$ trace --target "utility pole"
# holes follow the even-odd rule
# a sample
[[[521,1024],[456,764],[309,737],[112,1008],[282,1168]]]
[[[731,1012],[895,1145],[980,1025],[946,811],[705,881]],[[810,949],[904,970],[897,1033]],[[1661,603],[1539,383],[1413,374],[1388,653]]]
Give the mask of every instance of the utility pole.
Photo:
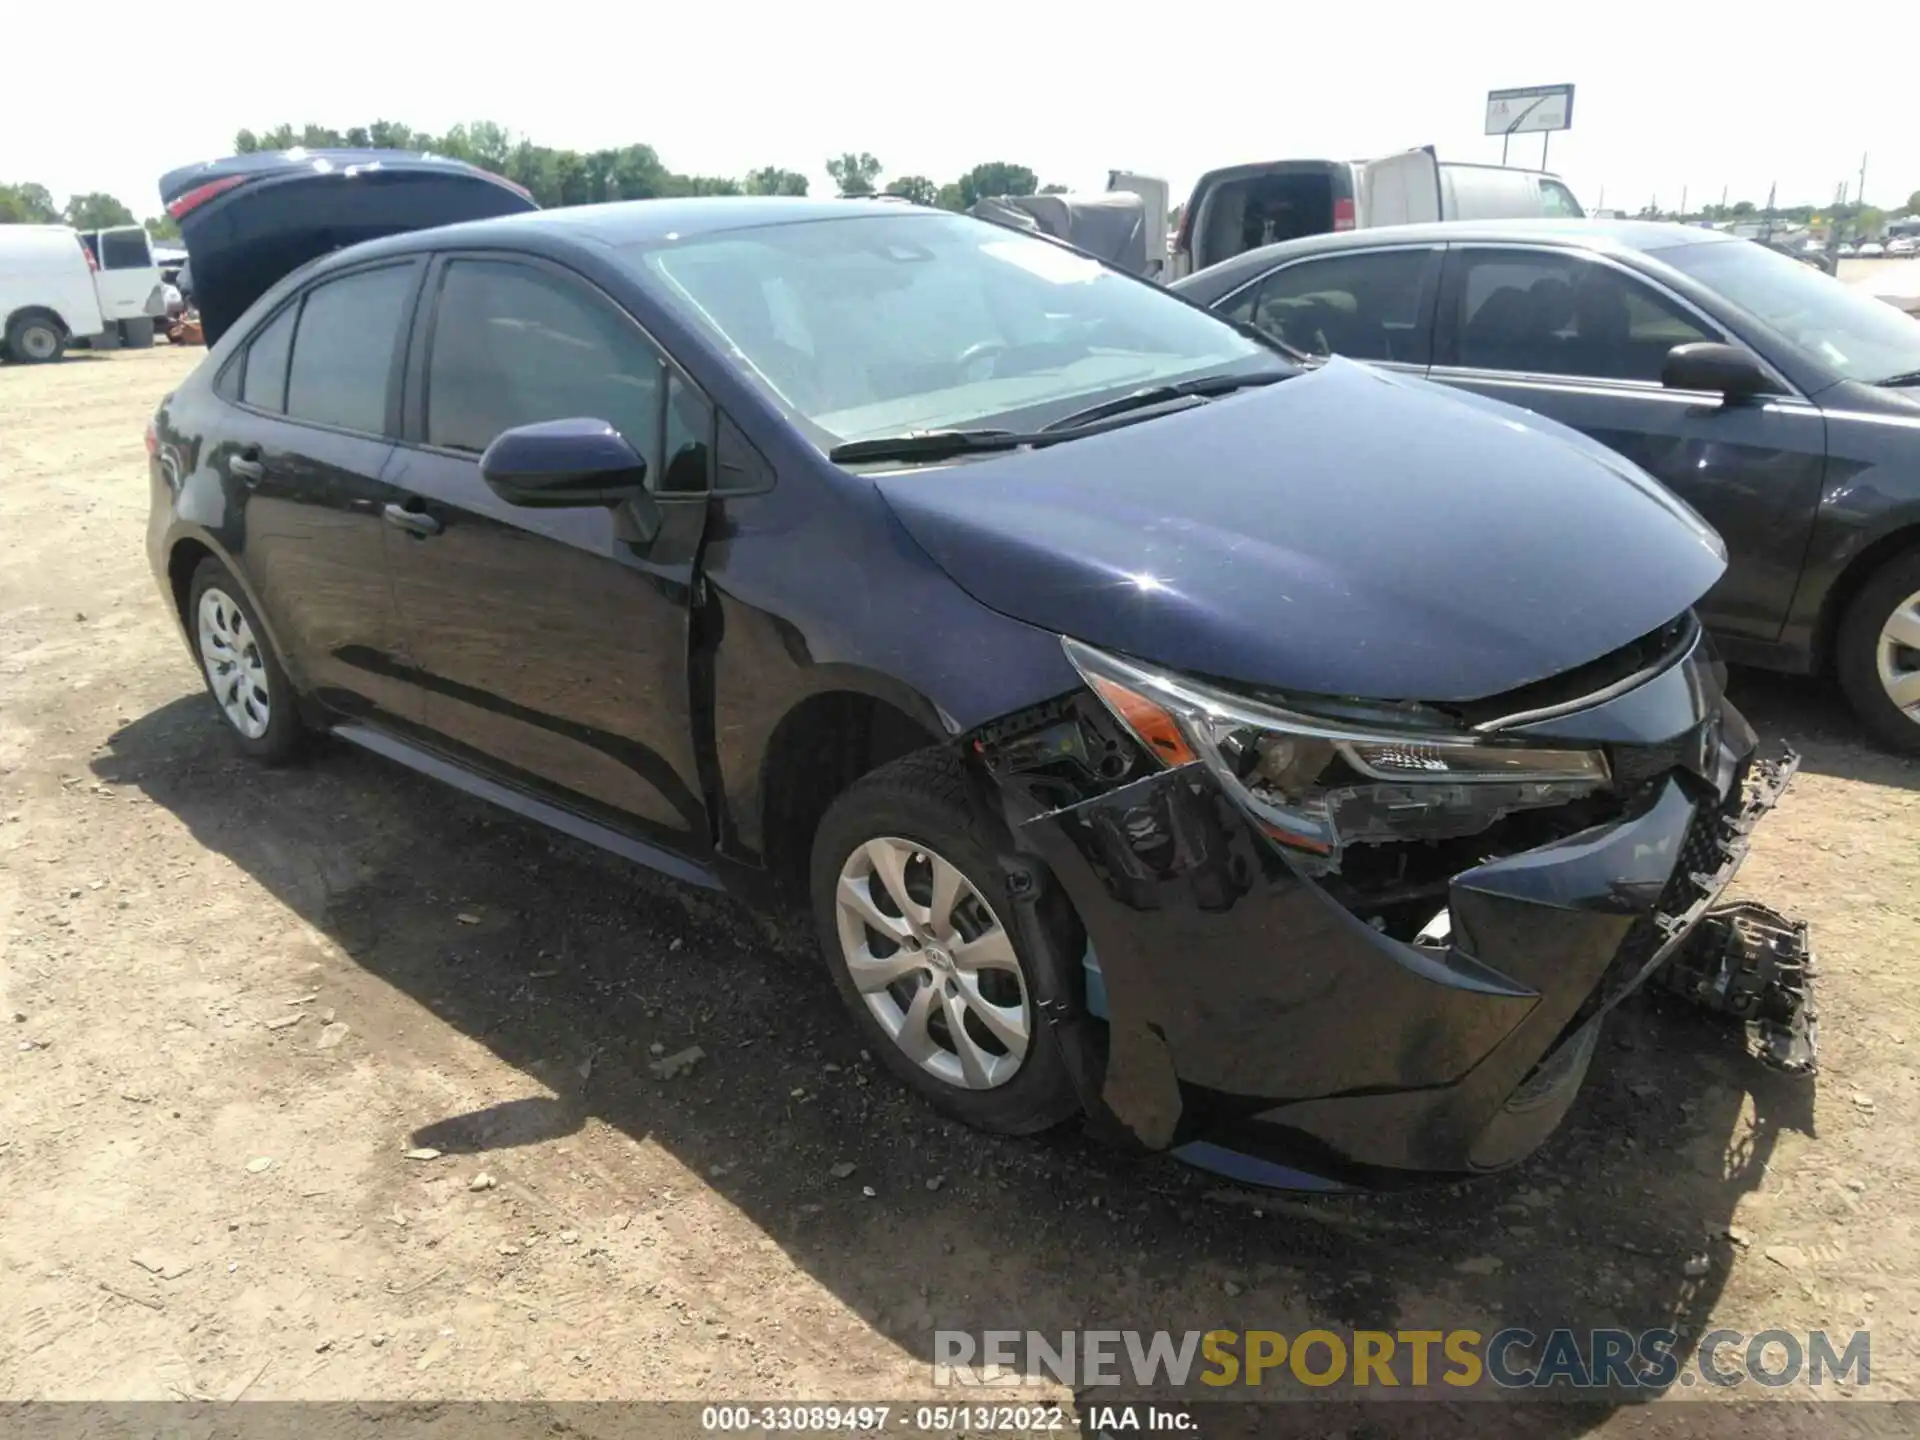
[[[1864,181],[1867,165],[1868,155],[1864,153],[1860,169],[1858,187],[1856,194],[1856,204],[1861,207],[1865,206],[1864,191]]]
[[[1682,195],[1678,219],[1684,223],[1688,214],[1688,187],[1683,185]]]

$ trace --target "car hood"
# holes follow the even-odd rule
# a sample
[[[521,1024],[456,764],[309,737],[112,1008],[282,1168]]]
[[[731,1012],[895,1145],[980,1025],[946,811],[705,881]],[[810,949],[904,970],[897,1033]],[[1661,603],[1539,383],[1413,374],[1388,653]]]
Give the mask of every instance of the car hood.
[[[875,482],[907,531],[952,579],[982,603],[1020,620],[1170,667],[1254,685],[1327,695],[1450,702],[1484,698],[1578,666],[1650,632],[1691,606],[1724,571],[1724,547],[1699,516],[1628,461],[1562,425],[1513,407],[1338,359],[1294,380],[1052,447],[960,464],[880,475]]]

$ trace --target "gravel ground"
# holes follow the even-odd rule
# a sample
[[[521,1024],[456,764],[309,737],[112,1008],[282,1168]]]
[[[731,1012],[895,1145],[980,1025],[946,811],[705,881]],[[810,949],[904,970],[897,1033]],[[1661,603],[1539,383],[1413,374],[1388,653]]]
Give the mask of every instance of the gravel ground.
[[[1735,695],[1764,732],[1805,750],[1803,776],[1760,832],[1740,890],[1811,918],[1821,955],[1824,1067],[1816,1083],[1759,1071],[1714,1022],[1643,1000],[1622,1011],[1568,1126],[1520,1170],[1475,1185],[1315,1201],[1237,1191],[1171,1163],[1101,1152],[1072,1134],[1004,1142],[951,1127],[903,1094],[861,1053],[813,956],[725,900],[684,890],[357,753],[329,748],[298,768],[265,772],[231,751],[145,567],[143,420],[201,354],[159,348],[0,371],[0,1012],[0,1389],[8,1398],[490,1399],[927,1397],[934,1328],[1592,1326],[1872,1331],[1872,1395],[1913,1394],[1920,1278],[1914,1223],[1920,991],[1920,767],[1863,748],[1824,687],[1738,674]],[[1640,1430],[1665,1407],[1599,1413],[1536,1409],[1529,1434]],[[706,1058],[669,1080],[651,1062],[696,1044]]]

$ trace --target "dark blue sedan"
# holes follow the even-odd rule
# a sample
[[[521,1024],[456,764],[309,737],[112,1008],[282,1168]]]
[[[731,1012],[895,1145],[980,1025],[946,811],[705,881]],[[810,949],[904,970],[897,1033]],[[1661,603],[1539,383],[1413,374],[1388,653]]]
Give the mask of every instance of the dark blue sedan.
[[[1791,768],[1760,762],[1692,608],[1724,572],[1721,543],[1693,512],[1615,452],[1525,411],[1342,360],[1303,371],[1270,340],[1047,241],[920,206],[845,201],[676,199],[538,213],[503,182],[448,162],[361,152],[257,158],[176,172],[163,186],[191,252],[213,349],[152,420],[150,553],[161,591],[238,746],[276,762],[322,731],[687,881],[809,911],[829,973],[867,1041],[903,1081],[968,1123],[1023,1134],[1086,1114],[1107,1131],[1257,1180],[1346,1183],[1500,1168],[1537,1147],[1572,1103],[1608,1011],[1676,954],[1725,883]]]

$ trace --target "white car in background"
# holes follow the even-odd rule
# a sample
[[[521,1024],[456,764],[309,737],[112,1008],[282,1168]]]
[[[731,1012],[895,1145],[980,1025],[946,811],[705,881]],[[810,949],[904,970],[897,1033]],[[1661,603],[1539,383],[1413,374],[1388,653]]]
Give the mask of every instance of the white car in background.
[[[1878,242],[1869,241],[1860,244],[1856,252],[1858,258],[1881,258],[1887,253],[1885,247]]]
[[[1920,241],[1911,236],[1903,236],[1892,240],[1887,244],[1886,252],[1889,257],[1910,257],[1920,252]]]
[[[157,326],[165,320],[166,304],[161,273],[145,228],[135,225],[80,232],[80,239],[93,263],[94,279],[105,330],[105,345],[121,344],[135,349],[153,345]]]
[[[95,338],[105,329],[90,255],[75,230],[65,225],[0,224],[0,357],[22,363],[44,363],[59,359],[71,342]]]

